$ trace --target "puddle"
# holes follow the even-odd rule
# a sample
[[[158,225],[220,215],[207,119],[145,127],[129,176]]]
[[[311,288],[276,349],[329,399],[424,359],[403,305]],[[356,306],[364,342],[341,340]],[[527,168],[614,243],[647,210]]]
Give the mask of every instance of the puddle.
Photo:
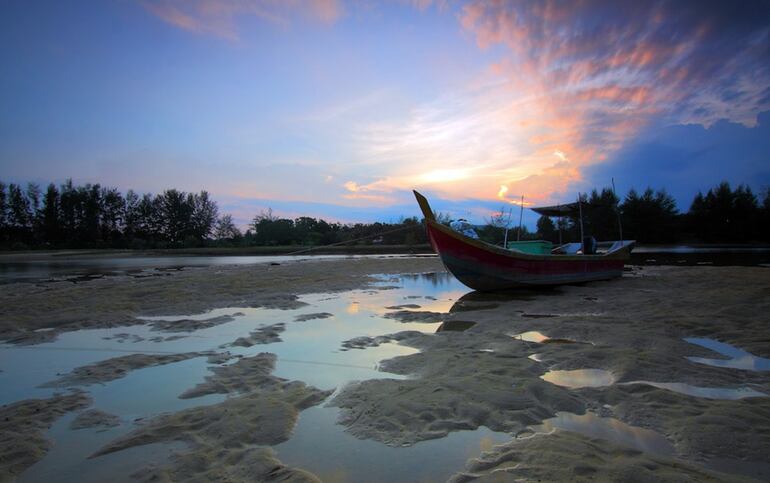
[[[571,339],[559,338],[552,338],[545,335],[540,332],[536,331],[529,331],[511,336],[512,338],[523,341],[541,344],[569,344],[577,342]]]
[[[456,472],[462,469],[467,460],[511,439],[511,435],[492,431],[483,427],[473,431],[456,431],[441,439],[423,441],[408,447],[391,447],[369,440],[360,440],[347,433],[341,432],[339,426],[335,424],[339,410],[335,408],[316,406],[302,412],[297,426],[291,439],[274,447],[279,460],[289,465],[303,468],[315,474],[324,482],[339,482],[446,481]],[[334,443],[330,444],[329,435],[334,435]]]
[[[548,433],[558,429],[578,433],[587,437],[602,439],[619,445],[636,449],[654,455],[666,457],[673,457],[676,452],[674,446],[662,435],[654,431],[629,425],[614,418],[600,417],[592,413],[582,415],[566,412],[557,412],[555,417],[544,420],[542,424],[530,428],[537,433]]]
[[[130,475],[139,469],[136,461],[141,461],[143,465],[162,465],[168,462],[174,451],[184,451],[185,446],[182,442],[162,443],[155,443],[136,447],[91,459],[87,458],[104,445],[128,432],[131,428],[130,424],[104,430],[86,429],[71,431],[69,426],[76,414],[67,414],[58,420],[48,432],[48,436],[54,443],[52,450],[39,462],[31,467],[18,478],[17,482],[62,481],[72,481],[100,483],[106,481],[113,483],[135,481]]]
[[[615,381],[615,378],[611,372],[599,369],[581,369],[577,370],[555,370],[549,371],[541,376],[542,379],[553,384],[574,389],[588,387],[600,387],[612,385]]]
[[[537,331],[530,331],[510,336],[516,339],[523,341],[537,343],[542,343],[550,338],[541,333]]]
[[[714,388],[693,386],[685,383],[667,382],[639,381],[622,382],[622,385],[641,384],[663,389],[682,394],[701,398],[727,400],[735,400],[752,397],[767,397],[768,395],[754,390],[748,387],[730,388]]]
[[[718,353],[729,359],[718,359],[698,357],[686,357],[692,362],[717,367],[757,371],[770,371],[770,359],[759,357],[726,343],[706,338],[684,338],[686,342],[700,346]]]
[[[378,378],[400,379],[406,377],[380,371],[379,362],[418,351],[391,341],[360,350],[341,351],[343,342],[360,336],[375,337],[404,331],[437,332],[441,323],[403,322],[384,317],[393,306],[406,310],[446,313],[467,290],[446,272],[382,278],[378,284],[386,290],[370,289],[331,294],[314,294],[301,297],[302,307],[292,310],[239,307],[223,308],[196,315],[152,317],[141,319],[140,325],[66,332],[53,342],[31,346],[0,346],[4,372],[0,372],[0,404],[31,398],[49,398],[57,389],[38,387],[81,366],[124,355],[139,353],[162,354],[205,351],[229,352],[234,356],[253,356],[264,351],[278,355],[274,375],[288,379],[299,380],[322,389],[338,389],[351,381]],[[130,371],[122,378],[82,388],[94,398],[93,407],[118,416],[122,425],[105,430],[69,430],[69,424],[76,414],[68,414],[58,420],[46,435],[56,442],[44,458],[21,475],[20,481],[121,481],[148,461],[161,463],[167,459],[173,445],[148,445],[89,460],[85,459],[104,444],[134,429],[139,420],[196,406],[216,404],[228,396],[219,394],[181,400],[177,396],[204,380],[213,364],[203,356],[179,362]],[[390,448],[380,443],[356,440],[335,423],[337,409],[316,407],[302,413],[291,440],[280,446],[280,455],[288,464],[318,472],[332,480],[349,474],[352,481],[371,480],[392,481],[422,475],[425,479],[446,478],[491,445],[508,440],[511,436],[484,429],[454,433],[447,438],[420,443],[408,448]],[[283,323],[283,331],[276,331],[280,341],[246,347],[231,344],[262,327]],[[157,324],[161,321],[185,321],[186,326],[199,328],[191,332],[175,332],[172,323]],[[465,330],[474,323],[457,321],[445,325],[442,330]],[[203,322],[218,318],[214,324],[190,324],[190,320]],[[404,464],[392,465],[393,457]]]

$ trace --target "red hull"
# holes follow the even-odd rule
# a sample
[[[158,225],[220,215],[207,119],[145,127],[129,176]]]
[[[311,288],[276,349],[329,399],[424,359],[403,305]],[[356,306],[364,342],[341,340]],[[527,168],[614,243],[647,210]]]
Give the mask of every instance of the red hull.
[[[435,221],[426,200],[419,194],[415,193],[426,217],[427,229],[431,245],[449,271],[463,283],[473,289],[483,291],[503,290],[522,287],[543,286],[611,279],[622,276],[624,265],[629,258],[632,244],[608,254],[586,255],[535,255],[500,248],[465,236]]]

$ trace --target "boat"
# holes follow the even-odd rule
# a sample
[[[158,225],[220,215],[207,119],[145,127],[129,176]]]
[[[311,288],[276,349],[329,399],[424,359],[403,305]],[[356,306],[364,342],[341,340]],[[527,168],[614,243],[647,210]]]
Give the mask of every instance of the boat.
[[[549,286],[606,280],[622,276],[625,265],[635,244],[635,240],[621,240],[597,243],[590,237],[584,238],[582,243],[569,243],[553,247],[546,241],[511,242],[504,248],[465,235],[437,222],[427,199],[418,192],[413,191],[424,217],[430,244],[448,270],[461,282],[472,289],[480,291],[495,291],[542,286]],[[550,216],[568,216],[577,208],[582,210],[578,203],[553,207],[533,208],[536,212]]]

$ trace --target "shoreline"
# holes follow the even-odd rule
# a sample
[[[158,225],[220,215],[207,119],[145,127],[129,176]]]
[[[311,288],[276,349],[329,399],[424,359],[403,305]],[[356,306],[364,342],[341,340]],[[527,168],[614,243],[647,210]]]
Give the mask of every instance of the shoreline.
[[[340,256],[378,256],[398,255],[409,256],[436,256],[428,244],[421,245],[370,245],[323,247],[278,246],[274,247],[221,247],[136,250],[130,249],[72,249],[48,250],[0,251],[0,266],[50,262],[62,263],[86,260],[164,258],[168,259],[191,257],[195,258],[216,257],[269,257],[294,256],[304,258],[333,255]],[[706,265],[723,266],[753,266],[770,265],[770,244],[668,244],[666,245],[637,245],[632,253],[628,264],[646,266],[660,265],[683,266]]]

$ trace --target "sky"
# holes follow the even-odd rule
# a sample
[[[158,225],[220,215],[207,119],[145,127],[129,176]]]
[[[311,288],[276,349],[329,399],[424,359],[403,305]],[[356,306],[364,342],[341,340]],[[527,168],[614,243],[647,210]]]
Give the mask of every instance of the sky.
[[[746,183],[757,192],[770,185],[770,1],[579,1],[165,0],[0,1],[0,181],[58,183],[68,179],[155,194],[171,187],[186,191],[207,190],[242,225],[270,206],[279,217],[313,216],[343,222],[397,221],[399,217],[420,215],[411,190],[424,192],[438,211],[480,222],[504,208],[516,211],[523,195],[525,206],[573,201],[579,192],[611,185],[613,178],[620,195],[631,189],[666,188],[686,212],[695,194],[721,182]]]

